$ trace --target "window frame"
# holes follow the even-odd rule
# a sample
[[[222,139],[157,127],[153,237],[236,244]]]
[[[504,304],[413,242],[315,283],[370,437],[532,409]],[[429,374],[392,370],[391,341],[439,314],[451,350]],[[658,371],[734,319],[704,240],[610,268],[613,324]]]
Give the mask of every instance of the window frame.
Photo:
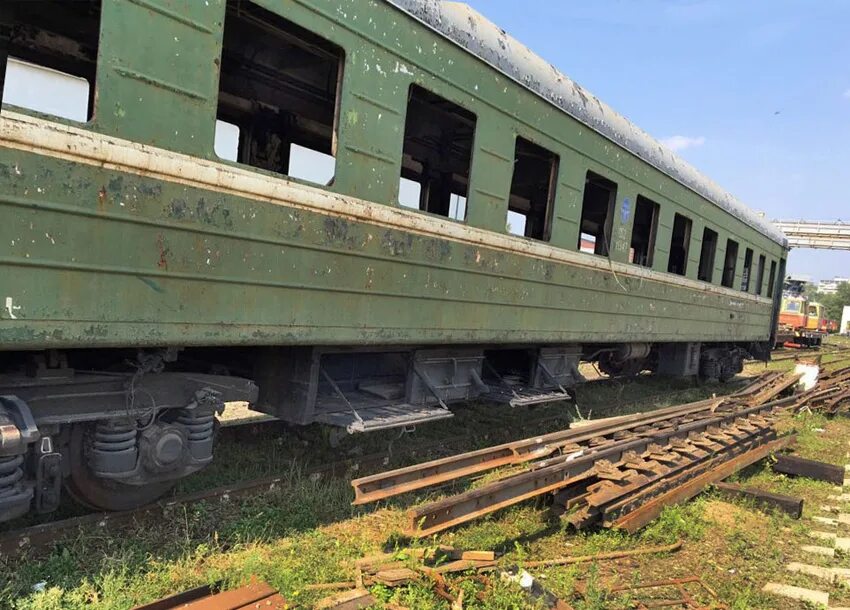
[[[737,262],[740,246],[739,242],[728,237],[726,241],[726,249],[724,253],[724,263],[721,281],[721,286],[728,288],[734,288],[735,279],[737,272]],[[731,277],[727,276],[727,272],[731,269]],[[730,260],[730,251],[735,253]],[[731,268],[729,265],[731,261]],[[732,247],[734,244],[734,250]]]
[[[765,254],[760,254],[758,260],[757,266],[756,283],[756,295],[761,296],[763,292],[764,284],[764,279],[766,267],[766,258]]]
[[[635,207],[632,216],[632,230],[629,243],[630,245],[630,252],[634,247],[634,242],[636,226],[636,221],[638,217],[638,209],[641,204],[645,203],[649,205],[652,212],[647,243],[646,261],[642,263],[632,260],[631,263],[645,268],[652,269],[655,261],[655,252],[657,244],[657,239],[658,227],[661,214],[661,204],[645,196],[638,194],[635,199]]]
[[[98,76],[102,68],[101,62],[103,57],[101,41],[104,26],[103,13],[103,5],[108,0],[92,0],[98,7],[98,21],[93,69],[90,76],[72,72],[67,59],[61,60],[52,65],[38,61],[37,56],[45,57],[50,54],[43,47],[28,49],[30,53],[19,53],[17,48],[12,45],[12,39],[8,37],[0,41],[0,106],[7,105],[27,115],[45,117],[52,121],[90,129],[94,125],[97,115],[98,97],[97,92]],[[85,120],[80,120],[35,109],[10,102],[6,99],[7,71],[7,63],[10,60],[46,71],[55,72],[66,77],[85,81],[88,85]],[[0,18],[11,19],[11,28],[17,24],[14,4],[7,6],[0,6]],[[50,34],[65,38],[61,33],[38,30],[40,32],[47,32],[50,39]],[[35,28],[32,23],[23,23],[28,27]],[[36,6],[35,2],[28,6]]]
[[[344,44],[295,21],[285,14],[282,9],[272,8],[253,0],[248,0],[247,4],[262,12],[270,13],[274,18],[284,21],[298,29],[303,30],[338,51],[336,71],[333,119],[331,123],[330,146],[330,153],[325,153],[297,141],[290,141],[287,152],[287,173],[267,168],[241,160],[245,135],[243,125],[232,120],[230,114],[221,115],[221,94],[234,95],[228,92],[223,92],[221,82],[223,73],[225,42],[224,38],[228,21],[228,6],[232,0],[224,0],[224,14],[222,23],[218,73],[218,87],[216,91],[216,106],[213,124],[214,133],[212,151],[213,158],[218,162],[233,164],[316,188],[329,189],[334,183],[339,173],[339,139],[342,103],[343,103],[345,74],[348,69],[349,52]],[[328,183],[318,182],[290,174],[291,168],[289,158],[293,145],[297,145],[320,154],[326,154],[334,159],[334,175]],[[215,126],[219,121],[235,126],[239,131],[236,155],[237,160],[233,161],[219,156],[215,149]],[[311,50],[315,47],[309,41],[300,39],[290,32],[282,31],[279,37],[289,39],[297,39],[305,49]],[[274,25],[258,20],[266,26]],[[323,53],[313,51],[317,57]]]
[[[706,225],[704,227],[700,251],[700,256],[698,264],[697,277],[698,281],[702,281],[710,284],[714,283],[713,282],[719,236],[718,232]],[[704,256],[706,256],[706,244],[712,244],[708,260],[704,262]],[[702,272],[707,271],[707,276]]]
[[[693,229],[693,219],[680,212],[674,212],[673,225],[671,229],[670,243],[668,253],[667,272],[682,277],[687,277],[687,272],[689,265],[689,258]],[[673,263],[673,249],[675,236],[676,222],[680,217],[684,224],[682,244],[683,252],[681,273],[672,270],[671,266]]]
[[[749,293],[752,285],[752,279],[753,261],[755,253],[753,249],[754,248],[746,247],[745,252],[744,264],[742,268],[741,291],[744,292]]]
[[[581,198],[577,241],[575,250],[582,253],[591,254],[581,249],[582,235],[591,235],[583,230],[585,215],[585,200],[587,196],[588,184],[595,181],[599,183],[599,188],[604,188],[609,191],[608,202],[605,213],[605,217],[601,227],[601,235],[592,235],[595,239],[593,255],[610,259],[614,224],[614,218],[620,185],[615,181],[589,168],[584,175],[584,185]],[[613,185],[613,188],[608,188],[607,184]],[[601,243],[602,251],[598,251]]]
[[[505,216],[505,225],[506,229],[509,222],[509,216],[511,212],[525,216],[526,222],[523,234],[509,233],[514,236],[541,242],[551,242],[552,236],[554,211],[557,194],[558,180],[560,174],[561,160],[561,155],[547,147],[539,144],[534,140],[519,134],[515,134],[514,141],[514,165],[508,192]],[[551,163],[549,173],[548,193],[546,199],[546,208],[543,215],[544,223],[543,233],[541,237],[527,236],[529,215],[511,208],[510,201],[516,176],[519,154],[519,148],[522,143],[543,150],[551,156]]]
[[[776,276],[778,265],[776,259],[771,259],[770,264],[769,276],[767,288],[767,298],[773,298],[775,289]]]
[[[399,191],[395,198],[394,205],[415,212],[422,213],[461,224],[468,224],[470,195],[477,150],[476,146],[480,124],[479,114],[455,99],[429,88],[418,82],[411,82],[408,87],[404,113],[401,117],[402,124],[401,133],[400,167],[398,172],[399,182]],[[404,149],[407,136],[407,124],[410,113],[411,100],[415,89],[419,89],[430,95],[438,98],[455,106],[471,116],[474,121],[472,136],[469,149],[468,173],[466,193],[464,194],[452,191],[450,195],[446,215],[422,209],[422,197],[425,190],[424,184],[403,175],[404,169]],[[400,201],[401,180],[406,180],[418,184],[420,188],[420,200],[418,207],[408,206]],[[464,207],[464,217],[460,219],[451,217],[451,203],[453,197],[461,197],[465,198]]]

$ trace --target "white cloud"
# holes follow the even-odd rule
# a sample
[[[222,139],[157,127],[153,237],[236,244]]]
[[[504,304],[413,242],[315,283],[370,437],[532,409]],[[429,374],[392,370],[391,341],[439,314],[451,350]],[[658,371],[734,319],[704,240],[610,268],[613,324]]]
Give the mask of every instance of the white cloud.
[[[850,99],[850,89],[848,89],[844,91],[843,96],[844,98],[849,99]]]
[[[702,136],[694,137],[679,135],[675,135],[670,137],[662,139],[661,143],[674,152],[702,146],[706,143],[706,138]]]

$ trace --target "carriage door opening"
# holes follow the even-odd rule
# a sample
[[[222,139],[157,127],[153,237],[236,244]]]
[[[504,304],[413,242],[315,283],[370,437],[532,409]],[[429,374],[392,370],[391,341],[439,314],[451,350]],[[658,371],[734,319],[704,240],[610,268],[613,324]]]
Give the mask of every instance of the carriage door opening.
[[[583,200],[579,239],[577,246],[580,251],[588,251],[592,246],[592,253],[608,257],[611,237],[613,210],[616,198],[617,184],[592,172],[587,172]]]

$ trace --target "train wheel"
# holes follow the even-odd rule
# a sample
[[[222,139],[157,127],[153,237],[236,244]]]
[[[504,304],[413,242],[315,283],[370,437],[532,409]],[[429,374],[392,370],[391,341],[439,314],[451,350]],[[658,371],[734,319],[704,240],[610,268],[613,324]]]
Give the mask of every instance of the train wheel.
[[[129,485],[96,476],[90,469],[88,465],[85,450],[86,425],[77,424],[72,427],[69,446],[70,474],[65,481],[66,490],[78,502],[86,506],[99,510],[116,511],[131,510],[154,502],[171,490],[177,481],[158,482],[140,486]]]

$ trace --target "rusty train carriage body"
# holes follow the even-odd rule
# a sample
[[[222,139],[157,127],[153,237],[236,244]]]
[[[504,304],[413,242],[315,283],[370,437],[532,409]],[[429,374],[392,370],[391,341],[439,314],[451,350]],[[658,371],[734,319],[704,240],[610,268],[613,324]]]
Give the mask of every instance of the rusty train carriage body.
[[[518,405],[563,397],[578,380],[579,359],[602,359],[609,369],[651,366],[672,374],[728,374],[745,351],[760,355],[771,340],[786,252],[784,240],[674,178],[562,109],[462,47],[462,33],[453,40],[424,22],[442,8],[430,0],[404,2],[406,10],[387,2],[288,0],[181,2],[165,0],[102,0],[87,16],[95,20],[85,41],[36,36],[7,9],[0,11],[0,52],[36,62],[46,57],[93,84],[89,123],[81,124],[6,105],[0,115],[0,391],[0,521],[30,509],[53,509],[62,477],[88,503],[114,509],[157,496],[177,478],[200,468],[212,458],[212,414],[226,400],[248,400],[292,423],[327,422],[359,431],[448,417],[447,403],[485,395]],[[327,185],[309,184],[268,169],[289,161],[284,145],[291,141],[335,157],[334,177]],[[271,34],[303,66],[320,66],[286,90],[275,87],[276,54],[251,53],[226,41],[260,40]],[[216,118],[240,124],[241,163],[223,161],[214,152]],[[639,198],[656,204],[649,242],[630,241]],[[691,221],[682,233],[685,274],[667,273],[676,215]],[[583,195],[592,188],[614,187],[602,216],[583,218]],[[705,228],[716,234],[711,283],[697,280]],[[399,206],[399,177],[422,180],[419,211]],[[508,208],[527,214],[525,238],[507,233]],[[598,228],[597,255],[577,251],[588,227]],[[410,120],[410,99],[446,122]],[[463,220],[447,218],[447,196],[465,199]],[[513,170],[516,153],[519,165],[534,165],[532,184],[522,184]],[[751,282],[753,251],[772,267]],[[435,155],[428,142],[449,137],[452,148]],[[297,108],[284,121],[269,100]],[[246,84],[246,73],[266,80]]]

